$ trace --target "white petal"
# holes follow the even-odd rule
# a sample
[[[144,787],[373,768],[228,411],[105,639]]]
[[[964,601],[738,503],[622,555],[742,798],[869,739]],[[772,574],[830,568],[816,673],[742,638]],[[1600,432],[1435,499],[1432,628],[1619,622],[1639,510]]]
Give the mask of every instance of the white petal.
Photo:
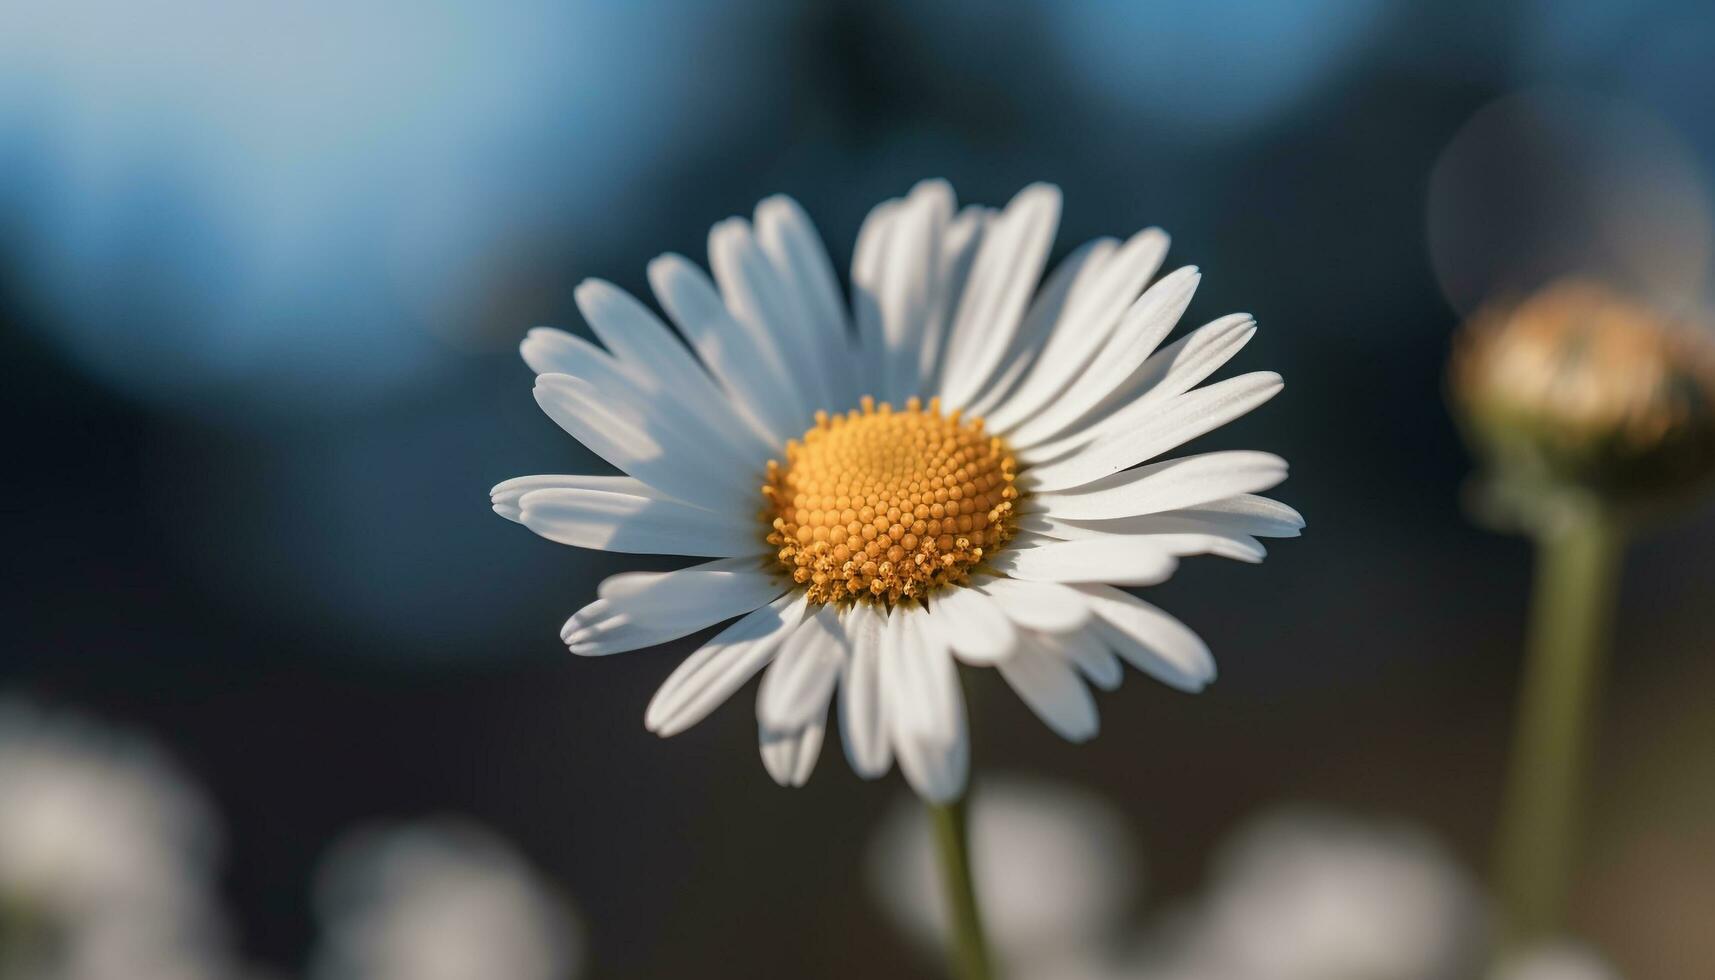
[[[588,656],[609,654],[653,646],[750,612],[775,599],[787,590],[786,582],[753,558],[729,558],[666,572],[631,572],[608,577],[600,586],[597,599],[572,616],[562,628],[561,637],[574,654]]]
[[[635,394],[602,389],[583,378],[551,373],[537,377],[534,395],[546,414],[572,436],[615,467],[674,498],[694,501],[728,513],[744,513],[755,508],[764,460],[714,460],[706,444],[699,445],[696,437],[674,428],[667,419],[638,401]]]
[[[491,503],[494,511],[509,520],[518,521],[521,515],[519,500],[524,494],[534,490],[555,488],[596,490],[623,493],[637,496],[666,498],[666,495],[631,477],[624,476],[558,475],[543,474],[513,478],[496,485],[491,491]]]
[[[1170,398],[1190,390],[1211,375],[1244,348],[1257,331],[1257,324],[1249,314],[1235,313],[1218,318],[1192,332],[1174,344],[1154,355],[1146,362],[1128,387],[1127,392],[1152,400]]]
[[[603,344],[618,358],[628,373],[641,378],[655,398],[674,398],[696,417],[710,422],[709,428],[740,454],[766,459],[775,448],[762,425],[737,408],[666,325],[632,295],[605,281],[591,278],[580,284],[574,295],[581,312]],[[557,367],[557,373],[580,373]]]
[[[585,386],[581,389],[607,407],[607,414],[586,420],[590,425],[610,420],[625,427],[642,430],[685,467],[697,467],[707,481],[740,496],[749,496],[756,482],[753,477],[772,454],[756,439],[748,438],[733,414],[720,405],[705,412],[685,402],[676,391],[659,390],[659,382],[649,375],[630,371],[610,354],[581,339],[567,335],[559,359],[567,374],[538,375],[537,390],[539,403],[544,388],[569,375]],[[537,328],[525,343],[550,331],[546,328]]]
[[[1199,637],[1177,620],[1149,603],[1108,585],[1079,585],[1091,600],[1097,618],[1091,626],[1128,663],[1172,687],[1193,692],[1200,690],[1216,677],[1215,663],[1207,647]]]
[[[1194,508],[1174,512],[1171,516],[1207,523],[1208,527],[1194,528],[1198,530],[1221,529],[1263,537],[1297,537],[1305,526],[1304,518],[1293,508],[1273,499],[1247,494],[1203,503]]]
[[[1060,654],[1096,686],[1109,691],[1117,689],[1123,680],[1123,668],[1113,652],[1094,631],[1086,629],[1062,634],[1036,634],[1034,640],[1046,648]]]
[[[1140,322],[1138,316],[1123,316],[1167,256],[1169,238],[1158,228],[1147,228],[1130,239],[1099,270],[1100,276],[1083,276],[1053,334],[1043,346],[1043,354],[1031,368],[1031,377],[1008,402],[995,410],[995,429],[1010,429],[1047,408],[1090,367],[1099,365],[1098,351],[1110,343],[1116,330],[1130,322],[1130,331],[1149,325],[1149,352],[1166,334],[1155,321]]]
[[[1072,742],[1086,741],[1097,733],[1099,723],[1095,701],[1072,665],[1060,656],[1027,642],[1015,655],[996,664],[997,670],[1025,703],[1057,734]]]
[[[886,773],[892,760],[887,731],[881,677],[882,636],[885,622],[869,604],[858,603],[844,614],[842,624],[846,630],[850,652],[841,680],[839,717],[846,754],[854,771],[862,778],[873,779]]]
[[[919,794],[934,802],[946,802],[962,794],[968,775],[968,739],[962,694],[958,687],[954,664],[945,647],[928,627],[928,616],[916,609],[896,609],[890,620],[890,643],[883,650],[882,679],[888,732],[905,778]]]
[[[943,745],[903,736],[896,748],[901,770],[908,783],[922,797],[931,803],[948,803],[962,796],[968,783],[969,767],[969,736],[961,714],[958,735],[952,743]]]
[[[1070,520],[1098,520],[1165,512],[1239,494],[1268,489],[1286,479],[1288,464],[1283,458],[1269,453],[1246,451],[1221,451],[1173,459],[1117,473],[1070,491],[1041,493],[1031,499],[1032,506],[1052,517]]]
[[[752,522],[728,518],[672,500],[606,491],[578,489],[544,489],[527,492],[519,499],[520,523],[549,540],[578,547],[629,553],[727,557],[759,553],[759,530]]]
[[[1063,389],[1049,402],[1030,415],[1008,436],[1015,444],[1023,447],[1054,437],[1102,403],[1113,391],[1125,383],[1172,330],[1190,302],[1201,279],[1196,267],[1185,267],[1175,271],[1147,290],[1126,312],[1088,365],[1080,368],[1076,375],[1066,374],[1062,381]]]
[[[758,693],[758,717],[764,727],[779,731],[794,731],[825,710],[848,656],[845,632],[832,605],[821,605],[786,639],[763,679]]]
[[[1028,457],[1038,460],[1057,459],[1070,450],[1117,431],[1131,430],[1159,412],[1163,402],[1192,389],[1236,354],[1256,332],[1256,323],[1249,315],[1240,313],[1222,317],[1193,331],[1179,341],[1154,354],[1094,410],[1055,438],[1028,447]]]
[[[888,362],[880,299],[880,282],[896,219],[904,203],[898,199],[890,199],[879,204],[871,210],[860,227],[853,253],[850,273],[853,315],[858,356],[855,364],[856,386],[860,395],[878,390],[885,380]]]
[[[932,598],[928,608],[928,623],[938,631],[943,642],[966,663],[988,664],[1009,656],[1016,649],[1017,631],[1001,606],[994,598],[971,588],[955,586],[941,591]]]
[[[1039,515],[1030,515],[1019,523],[1021,534],[1017,540],[1026,540],[1025,534],[1062,541],[1120,540],[1130,539],[1141,546],[1163,551],[1176,557],[1209,554],[1250,562],[1260,562],[1266,555],[1266,549],[1254,536],[1231,528],[1199,523],[1179,517],[1181,510],[1158,515],[1141,515],[1111,520],[1089,521],[1071,521]]]
[[[826,704],[824,703],[819,713],[800,728],[789,731],[775,731],[759,724],[759,747],[765,768],[773,779],[782,786],[801,787],[807,782],[814,769],[823,743],[826,726]]]
[[[649,263],[648,277],[659,302],[697,352],[701,361],[720,382],[727,395],[762,424],[777,446],[803,434],[812,420],[814,410],[801,404],[796,387],[789,384],[787,365],[771,338],[732,317],[714,286],[696,265],[678,254],[665,254]]]
[[[966,285],[976,255],[993,213],[991,209],[979,206],[967,206],[948,224],[941,237],[941,250],[937,264],[938,280],[933,290],[934,302],[927,318],[917,365],[920,384],[917,394],[928,397],[938,394],[938,381],[953,317]]]
[[[663,738],[682,732],[704,718],[766,664],[789,631],[801,620],[807,603],[801,593],[788,593],[738,620],[681,663],[657,691],[645,713],[645,727]]]
[[[711,269],[730,313],[763,344],[776,350],[788,372],[784,382],[795,395],[797,404],[806,416],[828,402],[828,393],[823,387],[819,351],[804,326],[795,295],[780,282],[777,269],[769,260],[744,219],[734,217],[716,224],[709,233],[708,244]]]
[[[929,622],[930,615],[919,606],[899,606],[888,617],[888,631],[884,634],[883,663],[884,688],[890,690],[889,717],[894,720],[896,730],[944,747],[957,735],[955,720],[962,715],[962,703],[955,664],[944,640]]]
[[[1267,551],[1260,541],[1248,534],[1187,532],[1183,533],[1152,533],[1146,537],[1150,545],[1161,548],[1178,557],[1184,557],[1207,554],[1250,563],[1260,563],[1266,557]]]
[[[1161,403],[1159,409],[1134,429],[1117,431],[1069,455],[1065,460],[1027,469],[1020,478],[1034,491],[1064,490],[1082,486],[1152,458],[1243,415],[1274,396],[1284,385],[1279,375],[1272,372],[1254,372],[1201,388]]]
[[[1089,610],[1080,593],[1062,584],[1046,582],[1029,582],[1015,579],[990,577],[973,583],[979,590],[997,599],[1008,618],[1021,627],[1053,633],[1067,632],[1082,627],[1089,619]]]
[[[1047,345],[1054,343],[1074,299],[1092,288],[1118,245],[1113,238],[1098,238],[1085,243],[1062,260],[1048,277],[1028,311],[1002,367],[979,396],[966,407],[969,414],[987,417],[999,406],[1007,404],[1022,387],[1022,381],[1041,359]]]
[[[928,320],[936,305],[942,238],[954,207],[952,190],[944,181],[924,181],[916,186],[894,214],[884,253],[880,257],[873,289],[885,348],[881,386],[875,393],[878,399],[898,404],[924,388],[919,372]]]
[[[983,390],[1012,343],[1030,297],[1038,283],[1058,225],[1061,201],[1059,189],[1045,184],[1035,184],[1022,190],[998,217],[981,244],[952,327],[940,390],[950,407],[963,406]]]
[[[1170,553],[1150,546],[1146,538],[1103,536],[1099,538],[1046,543],[1030,547],[1015,547],[1002,552],[993,562],[994,569],[1013,578],[1030,581],[1074,583],[1107,582],[1131,585],[1151,585],[1164,581],[1172,575],[1177,563]]]
[[[841,292],[822,239],[808,215],[797,202],[784,195],[775,195],[758,204],[755,215],[756,237],[778,271],[782,283],[795,293],[814,347],[819,351],[818,368],[831,402],[822,407],[834,410],[854,404],[862,392],[857,391],[848,368],[852,346]]]

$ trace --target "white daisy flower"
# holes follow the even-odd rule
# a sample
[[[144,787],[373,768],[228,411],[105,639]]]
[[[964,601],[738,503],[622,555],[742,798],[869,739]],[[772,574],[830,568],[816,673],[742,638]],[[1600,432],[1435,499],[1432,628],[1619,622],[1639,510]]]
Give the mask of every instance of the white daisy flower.
[[[1256,494],[1284,480],[1287,462],[1263,452],[1220,452],[1149,462],[1253,409],[1281,390],[1280,376],[1263,371],[1197,387],[1250,339],[1256,323],[1244,313],[1222,317],[1161,348],[1199,284],[1196,268],[1177,269],[1152,285],[1169,243],[1159,228],[1082,245],[1038,286],[1059,223],[1060,191],[1042,183],[1025,188],[1005,208],[957,207],[949,184],[930,180],[872,210],[856,239],[849,313],[819,235],[797,203],[778,195],[710,230],[712,279],[684,256],[661,255],[648,268],[656,297],[691,349],[643,304],[605,281],[585,281],[575,298],[605,350],[557,329],[533,329],[522,345],[539,404],[555,422],[626,475],[520,477],[493,488],[494,510],[551,540],[580,547],[714,559],[673,572],[613,575],[561,632],[574,654],[600,655],[648,647],[739,617],[678,667],[648,705],[646,727],[664,737],[687,730],[765,667],[757,705],[763,763],[780,784],[802,785],[816,762],[834,699],[848,759],[862,777],[881,777],[896,758],[910,784],[931,802],[956,799],[966,784],[969,741],[955,663],[994,667],[1053,731],[1078,742],[1097,733],[1097,711],[1087,684],[1113,689],[1126,662],[1177,688],[1195,692],[1215,677],[1208,647],[1177,619],[1115,587],[1161,583],[1183,556],[1206,553],[1259,562],[1263,536],[1295,536],[1304,524],[1294,509]]]
[[[1141,881],[1141,863],[1123,815],[1102,798],[1077,787],[1017,776],[988,774],[972,794],[969,813],[969,843],[978,899],[997,953],[1015,976],[1052,976],[1050,966],[1084,960],[1108,948],[1121,933]],[[871,890],[898,927],[926,947],[937,947],[951,941],[952,924],[942,898],[929,813],[902,798],[878,829],[868,849]]]
[[[316,980],[478,980],[499,977],[509,980],[569,980],[583,974],[584,927],[565,899],[505,841],[481,826],[453,817],[357,831],[338,841],[318,869],[316,895],[325,936],[313,955],[310,976]]]

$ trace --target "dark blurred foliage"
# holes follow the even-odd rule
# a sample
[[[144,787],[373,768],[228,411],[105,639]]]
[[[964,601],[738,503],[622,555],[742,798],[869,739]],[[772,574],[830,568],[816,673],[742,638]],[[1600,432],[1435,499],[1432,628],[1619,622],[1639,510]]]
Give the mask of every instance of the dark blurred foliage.
[[[1113,797],[1136,819],[1156,901],[1194,888],[1211,844],[1264,802],[1309,799],[1420,818],[1481,868],[1502,771],[1529,566],[1525,543],[1474,529],[1458,503],[1468,464],[1444,411],[1441,371],[1455,314],[1436,287],[1425,239],[1426,188],[1438,153],[1480,106],[1522,87],[1552,83],[1628,99],[1666,120],[1709,164],[1715,15],[1706,4],[1325,0],[1309,4],[1026,5],[744,4],[696,16],[657,4],[623,22],[538,8],[470,57],[502,58],[515,33],[574,60],[620,31],[596,69],[523,73],[499,141],[431,196],[497,192],[489,158],[539,157],[501,176],[507,209],[466,207],[427,230],[368,227],[342,197],[306,191],[304,249],[333,259],[242,281],[232,272],[253,198],[229,194],[212,232],[171,167],[180,124],[121,159],[123,236],[100,247],[61,238],[40,195],[76,194],[55,114],[83,111],[38,78],[1,72],[0,160],[29,192],[0,193],[0,302],[7,439],[4,686],[152,731],[206,784],[230,826],[227,889],[250,957],[294,970],[311,938],[309,868],[335,833],[366,818],[467,812],[510,836],[574,895],[590,925],[595,976],[908,976],[927,970],[866,903],[861,845],[898,786],[861,784],[829,745],[807,790],[776,789],[757,760],[748,694],[670,743],[643,732],[643,704],[690,646],[574,662],[555,633],[609,570],[667,565],[550,545],[488,513],[486,489],[506,477],[600,465],[540,414],[512,345],[538,322],[585,331],[570,298],[580,278],[600,275],[642,295],[646,260],[667,249],[701,258],[707,225],[782,190],[807,206],[842,269],[865,210],[928,175],[949,177],[964,200],[1000,203],[1032,179],[1058,182],[1067,197],[1057,256],[1086,238],[1159,224],[1175,235],[1171,259],[1206,271],[1190,322],[1245,309],[1263,328],[1233,368],[1279,370],[1284,396],[1201,446],[1270,449],[1293,462],[1281,492],[1310,522],[1258,567],[1196,559],[1149,596],[1199,631],[1217,652],[1223,679],[1194,698],[1135,677],[1102,701],[1104,732],[1088,747],[1061,744],[987,673],[970,675],[978,788],[985,768],[1050,772]],[[1715,803],[1708,788],[1714,523],[1709,513],[1643,540],[1631,554],[1578,925],[1638,980],[1680,977],[1715,955],[1702,924],[1715,909]],[[438,147],[353,128],[367,146],[358,197],[410,181]],[[278,331],[235,370],[208,355],[229,331]],[[402,286],[370,244],[422,245]],[[473,3],[446,29],[455,42],[490,16]],[[393,71],[388,32],[375,29],[375,78]]]

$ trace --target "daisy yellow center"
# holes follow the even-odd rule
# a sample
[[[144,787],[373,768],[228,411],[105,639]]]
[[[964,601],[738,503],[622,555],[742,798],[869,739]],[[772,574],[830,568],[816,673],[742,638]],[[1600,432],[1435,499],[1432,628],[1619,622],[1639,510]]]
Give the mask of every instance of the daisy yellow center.
[[[1013,535],[1016,461],[1002,439],[984,432],[982,419],[942,413],[937,399],[925,407],[913,397],[900,412],[865,397],[860,408],[841,415],[816,414],[816,424],[800,439],[787,444],[784,462],[770,460],[764,494],[767,500],[768,539],[784,568],[815,603],[855,599],[889,603],[920,598],[945,585],[961,582]]]

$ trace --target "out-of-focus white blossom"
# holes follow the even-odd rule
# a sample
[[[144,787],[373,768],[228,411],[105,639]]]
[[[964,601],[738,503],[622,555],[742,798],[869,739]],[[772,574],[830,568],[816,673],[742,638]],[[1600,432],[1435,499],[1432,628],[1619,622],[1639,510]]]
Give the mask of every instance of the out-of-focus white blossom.
[[[975,882],[989,939],[1008,967],[1020,977],[1078,976],[1077,970],[1094,969],[1078,959],[1117,935],[1139,887],[1140,864],[1123,816],[1105,801],[1075,787],[1018,778],[986,778],[973,790],[969,807],[969,835]],[[897,803],[870,848],[870,880],[877,897],[902,930],[927,944],[938,945],[946,934],[946,910],[927,813],[918,799],[906,798]]]
[[[1620,974],[1596,953],[1583,945],[1568,940],[1541,946],[1510,958],[1501,964],[1493,976],[1493,980],[1621,980]]]
[[[569,980],[580,973],[583,945],[581,925],[565,901],[503,841],[486,830],[464,821],[443,820],[399,827],[360,831],[337,843],[325,861],[317,882],[317,901],[323,925],[323,941],[314,958],[311,976],[320,980]]]
[[[1475,975],[1482,951],[1482,905],[1476,885],[1435,841],[1411,828],[1364,823],[1331,814],[1305,810],[1285,810],[1266,815],[1241,833],[1222,858],[1188,951],[1196,975],[1225,980],[1458,980]]]
[[[0,975],[38,980],[201,980],[227,977],[219,918],[210,896],[211,868],[219,836],[216,818],[198,792],[151,744],[79,717],[46,712],[18,701],[0,701]]]

